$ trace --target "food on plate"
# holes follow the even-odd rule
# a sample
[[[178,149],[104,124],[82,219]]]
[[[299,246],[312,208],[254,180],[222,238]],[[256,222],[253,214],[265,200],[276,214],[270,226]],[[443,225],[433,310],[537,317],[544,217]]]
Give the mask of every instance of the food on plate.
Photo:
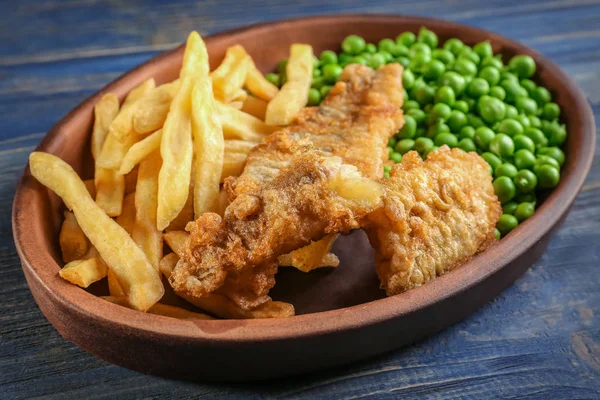
[[[363,226],[376,252],[376,271],[387,294],[392,295],[417,287],[461,265],[496,241],[495,226],[502,213],[502,208],[494,192],[491,173],[486,162],[475,153],[467,153],[459,149],[451,149],[444,146],[428,155],[425,161],[414,151],[406,154],[402,162],[391,168],[390,178],[383,181],[385,190],[382,207],[367,216]]]
[[[333,244],[339,235],[336,233],[327,235],[322,239],[312,243],[304,247],[278,257],[278,264],[281,266],[292,266],[304,272],[309,272],[314,269],[324,267],[336,267],[340,264],[337,256],[330,252]]]
[[[74,215],[71,211],[65,211],[64,218],[59,237],[59,242],[61,249],[63,262],[68,263],[80,259],[89,251],[89,242],[87,238],[78,223]]]
[[[158,303],[148,309],[147,313],[182,319],[194,319],[209,320],[214,318],[208,315],[194,312],[179,307]],[[112,303],[118,304],[125,307],[129,307],[129,304],[126,298],[122,296],[112,296],[103,296],[102,298]]]
[[[93,283],[102,279],[107,276],[108,270],[106,265],[93,248],[83,259],[74,260],[68,263],[60,270],[59,275],[64,279],[83,288],[86,288]]]

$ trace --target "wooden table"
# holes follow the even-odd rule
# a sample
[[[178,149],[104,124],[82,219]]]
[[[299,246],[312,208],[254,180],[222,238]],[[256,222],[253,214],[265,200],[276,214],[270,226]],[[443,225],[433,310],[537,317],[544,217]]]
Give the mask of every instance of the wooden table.
[[[82,351],[63,339],[41,314],[27,288],[12,239],[10,220],[14,189],[29,154],[51,126],[80,101],[128,69],[183,41],[192,28],[205,34],[260,21],[313,14],[345,12],[398,13],[432,16],[481,27],[508,36],[538,49],[567,71],[586,93],[597,117],[600,113],[600,0],[506,1],[381,0],[377,1],[335,0],[321,6],[320,1],[281,2],[277,0],[164,2],[158,1],[32,1],[4,2],[0,22],[0,398],[164,398],[168,397],[237,398],[289,397],[298,398],[476,398],[525,398],[552,399],[600,398],[600,162],[596,158],[590,175],[564,226],[552,241],[546,255],[507,291],[464,321],[428,339],[389,354],[324,373],[272,382],[245,384],[217,384],[182,382],[144,375],[106,363]]]

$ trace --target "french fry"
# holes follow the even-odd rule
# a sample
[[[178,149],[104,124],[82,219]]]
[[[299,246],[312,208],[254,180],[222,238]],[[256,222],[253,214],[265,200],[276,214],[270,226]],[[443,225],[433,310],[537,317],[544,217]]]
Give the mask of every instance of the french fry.
[[[156,151],[145,159],[140,164],[136,189],[135,202],[136,217],[134,226],[131,235],[133,239],[145,253],[148,259],[153,266],[158,271],[160,259],[162,258],[162,232],[156,229],[156,225],[158,198],[158,176],[162,162],[159,152]]]
[[[192,132],[194,140],[195,160],[195,169],[193,191],[194,211],[196,219],[205,212],[213,212],[217,210],[221,175],[223,167],[224,149],[223,131],[218,117],[216,117],[210,77],[207,76],[203,79],[198,79],[192,92]],[[208,55],[206,55],[206,63],[208,63]]]
[[[201,309],[206,311],[218,317],[232,319],[245,319],[268,318],[284,318],[293,316],[295,312],[293,305],[288,303],[276,301],[269,301],[252,310],[243,310],[233,302],[223,295],[211,294],[205,297],[194,297],[183,294],[177,293],[178,296]]]
[[[223,61],[219,67],[210,74],[212,80],[214,95],[217,100],[227,103],[233,100],[238,92],[242,87],[246,79],[247,72],[250,65],[250,60],[246,52],[242,46],[235,45],[228,48]]]
[[[337,238],[339,234],[329,234],[319,241],[313,242],[309,245],[282,256],[278,258],[279,264],[285,266],[292,266],[304,272],[309,272],[314,269],[322,267],[337,267],[339,264],[339,260],[335,254],[330,253],[333,244]]]
[[[108,286],[109,290],[109,294],[112,296],[123,296],[125,295],[119,283],[115,274],[112,269],[108,268],[107,275]]]
[[[164,288],[160,277],[143,252],[131,238],[124,229],[104,213],[100,207],[92,200],[83,182],[69,165],[54,155],[38,152],[32,152],[29,158],[31,174],[42,184],[62,198],[68,208],[72,210],[81,228],[107,265],[114,270],[131,306],[137,310],[146,311],[160,299],[164,293]]]
[[[148,310],[148,313],[158,315],[180,319],[190,319],[211,320],[215,318],[208,315],[194,312],[179,307],[158,303]],[[126,307],[130,307],[125,297],[119,296],[102,296],[100,297],[112,303]]]
[[[225,153],[222,172],[220,181],[222,182],[226,178],[230,176],[239,176],[242,172],[246,163],[247,155],[242,153]]]
[[[123,197],[125,192],[125,183],[123,175],[121,175],[115,170],[97,167],[95,173],[96,202],[104,211],[109,216],[117,216],[121,214]]]
[[[125,195],[127,195],[134,192],[136,187],[138,174],[139,166],[135,166],[129,173],[124,176],[125,184]]]
[[[164,276],[168,279],[171,275],[174,268],[179,260],[179,256],[175,253],[169,253],[161,259],[159,265],[159,269]]]
[[[91,197],[94,198],[96,197],[96,190],[95,186],[94,179],[87,179],[89,180],[84,180],[84,185],[85,183],[86,188],[90,194]]]
[[[131,90],[126,97],[122,105],[124,107],[132,104],[144,97],[156,87],[156,84],[154,78],[150,78],[143,82],[139,85]]]
[[[248,154],[258,143],[256,142],[240,140],[226,140],[224,144],[225,153],[239,153]]]
[[[179,230],[184,230],[188,222],[194,220],[194,215],[193,192],[193,182],[191,182],[188,198],[184,206],[176,218],[172,220],[168,227],[165,229],[166,231]],[[194,172],[191,173],[194,174]]]
[[[59,236],[59,242],[61,249],[63,261],[66,263],[81,259],[89,250],[89,241],[80,227],[74,215],[71,211],[65,211],[64,215],[64,219]]]
[[[293,44],[290,49],[290,56],[286,67],[287,81],[278,93],[268,104],[266,113],[265,122],[270,125],[287,125],[291,123],[297,114],[308,103],[308,93],[311,85],[313,66],[313,54],[311,45]]]
[[[133,229],[135,225],[136,218],[135,199],[135,192],[129,194],[124,198],[123,202],[122,213],[116,218],[116,222],[131,236]]]
[[[253,95],[268,102],[272,100],[276,96],[279,91],[277,87],[270,82],[266,80],[262,73],[257,69],[253,61],[250,58],[250,65],[247,72],[246,78],[245,85]]]
[[[226,103],[230,105],[234,103],[239,103],[243,104],[243,102],[247,99],[248,95],[248,94],[244,89],[240,88],[233,94],[231,98],[231,99]],[[241,107],[240,108],[236,107],[236,108],[240,109]]]
[[[91,141],[91,151],[94,159],[98,158],[99,155],[109,130],[110,125],[118,114],[119,110],[119,101],[117,96],[112,93],[106,93],[94,107],[94,122]]]
[[[265,122],[251,115],[219,102],[215,102],[215,107],[221,123],[225,139],[241,139],[251,141],[259,142],[267,135],[272,133],[280,127],[267,125]]]
[[[146,134],[158,130],[163,126],[170,107],[171,102],[179,85],[178,81],[157,86],[154,90],[144,97],[140,99],[132,116],[132,122],[134,131],[138,134]]]
[[[189,237],[189,233],[185,231],[172,231],[162,234],[165,241],[177,256],[181,257],[185,248],[186,242]]]
[[[182,81],[184,77],[196,78],[197,77],[204,77],[209,75],[209,66],[206,58],[207,54],[206,47],[200,36],[196,31],[192,31],[188,37],[184,54],[179,80]]]
[[[129,150],[123,159],[119,172],[120,174],[124,175],[128,173],[145,158],[154,152],[160,149],[160,147],[162,136],[162,129],[160,129],[134,144]]]
[[[107,271],[106,265],[97,256],[86,260],[76,260],[68,263],[59,271],[59,275],[64,279],[83,288],[87,288],[91,284],[106,277]]]
[[[258,97],[252,96],[253,95],[248,95],[245,100],[242,106],[241,111],[251,115],[264,121],[266,113],[267,103],[266,101]]]

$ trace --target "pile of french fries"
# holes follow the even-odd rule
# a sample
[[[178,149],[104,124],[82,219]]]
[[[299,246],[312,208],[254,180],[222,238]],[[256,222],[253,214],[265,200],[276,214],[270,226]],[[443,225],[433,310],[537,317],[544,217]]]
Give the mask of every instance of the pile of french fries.
[[[30,155],[30,169],[34,177],[62,198],[67,208],[59,239],[65,265],[59,273],[63,279],[84,288],[107,277],[109,292],[108,301],[142,311],[179,318],[213,318],[206,315],[159,303],[165,291],[166,281],[181,256],[188,236],[184,226],[206,211],[221,213],[228,204],[220,185],[226,177],[242,173],[248,152],[267,135],[292,122],[295,116],[306,104],[312,73],[313,53],[309,45],[292,44],[287,69],[287,81],[281,90],[266,80],[241,45],[229,47],[221,64],[210,73],[206,46],[197,32],[192,32],[188,38],[178,79],[156,86],[154,79],[149,79],[130,91],[121,105],[116,94],[106,93],[95,106],[95,118],[91,141],[91,151],[95,164],[94,179],[82,181],[69,165],[51,154],[35,152]],[[216,316],[227,318],[254,318],[290,316],[293,312],[283,303],[273,302],[253,311],[242,310],[224,296],[212,295],[206,298],[187,300]],[[339,261],[329,250],[338,235],[330,235],[322,240],[280,258],[279,263],[306,271],[323,266],[337,266]]]

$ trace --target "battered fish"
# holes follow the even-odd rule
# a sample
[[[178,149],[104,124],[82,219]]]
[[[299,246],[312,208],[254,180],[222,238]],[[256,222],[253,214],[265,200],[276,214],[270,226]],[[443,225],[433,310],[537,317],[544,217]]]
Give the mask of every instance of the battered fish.
[[[496,240],[494,233],[495,226],[502,213],[501,205],[494,193],[489,166],[477,153],[467,153],[457,148],[450,150],[446,145],[429,154],[425,162],[413,150],[404,156],[401,163],[392,168],[389,179],[383,180],[385,188],[382,207],[369,215],[363,223],[371,244],[376,250],[376,270],[383,288],[388,295],[394,295],[419,286],[465,263],[476,254],[484,250]]]
[[[351,65],[345,68],[340,80],[320,106],[304,109],[298,116],[294,124],[272,134],[250,152],[244,171],[240,177],[227,179],[225,185],[230,202],[223,220],[216,214],[206,214],[189,225],[191,236],[187,252],[174,270],[170,282],[176,291],[199,297],[214,292],[226,295],[244,309],[250,309],[270,300],[267,293],[274,284],[278,256],[305,246],[331,233],[343,232],[360,227],[358,221],[379,204],[379,197],[373,194],[380,185],[371,180],[382,176],[388,140],[402,125],[402,68],[397,64],[389,64],[376,71],[361,65]]]

